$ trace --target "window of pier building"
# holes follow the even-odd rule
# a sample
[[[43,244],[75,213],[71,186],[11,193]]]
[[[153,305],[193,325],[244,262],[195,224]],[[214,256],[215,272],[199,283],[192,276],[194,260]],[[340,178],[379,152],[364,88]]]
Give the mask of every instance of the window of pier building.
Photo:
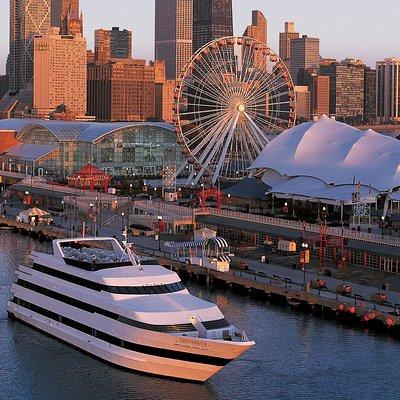
[[[179,163],[183,161],[183,157],[179,146],[172,131],[163,127],[148,125],[139,125],[137,126],[129,126],[113,131],[93,142],[91,153],[91,158],[93,163],[112,175],[117,176],[128,175],[132,174],[144,176],[153,175],[159,175],[164,165],[171,163]]]

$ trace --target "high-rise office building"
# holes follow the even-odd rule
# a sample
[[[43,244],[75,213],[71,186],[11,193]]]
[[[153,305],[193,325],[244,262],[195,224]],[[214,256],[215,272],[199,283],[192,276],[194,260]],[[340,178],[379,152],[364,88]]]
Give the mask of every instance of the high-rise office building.
[[[61,6],[62,0],[51,0],[51,26],[54,27],[60,27],[61,29]]]
[[[304,34],[301,38],[291,39],[290,44],[290,72],[293,80],[296,85],[297,83],[297,77],[299,72],[304,69],[311,68],[318,68],[320,59],[319,50],[319,38],[311,38]]]
[[[79,7],[79,0],[61,0],[61,18],[60,22],[61,34],[65,35],[69,35],[80,34],[83,36],[83,17]]]
[[[328,76],[322,76],[317,74],[312,77],[311,84],[309,88],[311,95],[311,112],[313,116],[320,117],[323,115],[329,115],[330,89],[330,81]]]
[[[0,75],[0,101],[2,98],[7,92],[9,88],[9,80],[7,75]]]
[[[330,112],[329,107],[329,103],[330,83],[329,76],[320,75],[318,68],[308,68],[299,72],[298,77],[298,85],[307,85],[310,93],[310,110],[311,116],[320,117],[323,115],[329,115]]]
[[[279,54],[280,58],[284,61],[288,68],[290,68],[291,46],[291,40],[299,38],[299,33],[295,31],[295,26],[294,22],[285,22],[285,27],[284,32],[279,34]]]
[[[299,122],[302,122],[310,120],[311,110],[311,96],[309,91],[308,86],[295,86],[295,92],[297,107],[297,118]]]
[[[52,27],[45,35],[35,37],[34,44],[34,109],[39,116],[45,117],[59,106],[64,106],[73,116],[84,116],[86,113],[86,103],[87,99],[86,88],[86,81],[87,49],[86,40],[79,35],[60,35],[59,27]]]
[[[220,37],[231,36],[233,35],[233,21],[232,0],[193,0],[193,52],[195,52],[209,42]]]
[[[377,118],[380,123],[400,123],[400,58],[388,58],[377,63]]]
[[[155,68],[155,97],[156,95],[155,104],[155,119],[158,121],[164,121],[170,123],[173,121],[174,111],[173,113],[174,97],[176,84],[175,80],[166,80],[165,62],[157,61],[157,68]]]
[[[245,36],[251,37],[263,43],[267,44],[268,36],[268,24],[266,19],[262,12],[258,10],[252,10],[252,24],[247,27],[244,33],[244,37]]]
[[[257,10],[252,10],[252,24],[247,27],[244,33],[244,36],[251,37],[263,43],[267,44],[268,24],[266,19],[261,11]],[[260,66],[264,65],[266,62],[263,49],[255,50],[254,55],[254,64]]]
[[[174,93],[176,85],[176,81],[172,80],[166,80],[162,83],[156,83],[156,114],[155,116],[158,121],[163,121],[168,123],[172,123],[174,114],[173,110],[174,100]]]
[[[26,89],[27,85],[32,83],[33,77],[33,44],[35,35],[43,35],[49,30],[51,21],[51,0],[10,0],[10,88],[15,91],[21,89]]]
[[[329,65],[320,65],[320,71],[321,75],[329,76],[330,80],[330,114],[334,115],[339,119],[351,124],[358,124],[362,122],[364,110],[364,73],[365,65],[359,60],[347,59],[339,63],[333,63]]]
[[[165,77],[161,77],[162,73],[157,70],[165,68],[164,61],[156,61],[146,65],[146,60],[124,59],[115,59],[105,63],[96,63],[88,65],[88,113],[95,116],[100,121],[144,121],[156,118],[156,81],[165,81]]]
[[[112,58],[117,58],[128,59],[132,58],[132,31],[122,30],[118,27],[114,27],[110,30],[101,29],[95,30],[95,60],[99,62],[106,62]]]
[[[193,0],[155,0],[155,56],[156,60],[165,60],[166,64],[166,73],[167,79],[174,80],[178,77],[190,58],[192,54],[193,20]]]
[[[376,97],[377,92],[376,91],[376,77],[377,75],[376,70],[369,68],[371,67],[366,67],[364,71],[364,122],[369,123],[374,123],[376,120],[376,108],[377,104]]]
[[[66,35],[70,35],[79,34],[83,35],[83,17],[80,11],[79,0],[48,0],[51,1],[51,26],[55,27],[59,27],[61,34]]]

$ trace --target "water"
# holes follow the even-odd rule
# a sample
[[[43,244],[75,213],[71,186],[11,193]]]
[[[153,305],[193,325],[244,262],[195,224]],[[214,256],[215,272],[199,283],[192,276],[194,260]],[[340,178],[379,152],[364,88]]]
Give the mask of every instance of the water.
[[[256,341],[256,346],[240,359],[230,364],[204,385],[185,383],[155,378],[119,370],[16,322],[7,319],[5,308],[15,269],[19,263],[26,262],[30,251],[48,249],[50,244],[40,244],[28,238],[15,235],[9,232],[0,231],[0,400],[39,400],[46,399],[67,400],[74,399],[119,400],[132,399],[195,400],[222,399],[361,399],[400,398],[399,384],[400,372],[398,366],[400,344],[389,338],[370,335],[304,314],[297,314],[291,310],[225,292],[208,292],[204,287],[188,285],[192,293],[217,303],[229,320],[241,327]]]

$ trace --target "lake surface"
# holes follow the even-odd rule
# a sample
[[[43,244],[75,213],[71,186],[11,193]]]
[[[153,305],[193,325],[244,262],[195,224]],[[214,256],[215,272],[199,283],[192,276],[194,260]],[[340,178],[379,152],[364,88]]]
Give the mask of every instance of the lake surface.
[[[19,264],[27,262],[30,251],[49,249],[50,244],[41,244],[33,240],[5,231],[0,231],[0,399],[17,400],[119,399],[207,400],[212,399],[363,399],[400,399],[400,367],[399,363],[400,343],[389,338],[367,334],[306,314],[296,313],[290,309],[222,291],[210,292],[203,287],[192,284],[186,285],[193,294],[216,303],[231,322],[246,330],[248,336],[256,341],[256,346],[241,358],[231,363],[204,385],[185,383],[150,377],[120,370],[95,359],[6,317],[6,302],[9,297],[10,286],[15,277],[14,271]]]

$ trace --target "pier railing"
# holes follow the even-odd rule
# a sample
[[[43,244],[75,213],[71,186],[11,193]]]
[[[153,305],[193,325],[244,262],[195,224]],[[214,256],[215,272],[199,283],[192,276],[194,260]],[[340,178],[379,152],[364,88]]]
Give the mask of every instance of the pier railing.
[[[312,224],[299,221],[288,220],[258,215],[227,210],[219,210],[212,208],[207,208],[208,213],[211,215],[241,220],[242,221],[258,223],[283,228],[309,232],[319,234],[321,230],[321,226],[317,224]],[[358,231],[340,227],[331,227],[327,226],[326,233],[331,236],[340,237],[367,242],[400,247],[400,238]]]

